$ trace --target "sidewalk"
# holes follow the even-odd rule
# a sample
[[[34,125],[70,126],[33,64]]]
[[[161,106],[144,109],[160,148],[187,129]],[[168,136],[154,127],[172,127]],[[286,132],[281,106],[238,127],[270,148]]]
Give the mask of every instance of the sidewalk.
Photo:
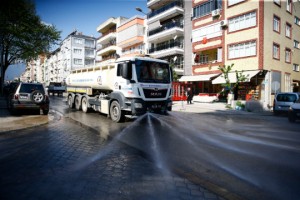
[[[12,116],[9,111],[8,112],[6,98],[1,96],[0,97],[0,133],[2,132],[11,131],[15,131],[26,128],[33,127],[48,123],[51,118],[51,116],[46,115],[22,115]]]
[[[265,116],[272,115],[274,114],[270,111],[267,111],[258,109],[254,109],[255,105],[251,105],[253,109],[254,110],[250,112],[245,110],[237,110],[230,108],[228,108],[226,103],[225,102],[221,102],[207,103],[194,101],[192,104],[187,104],[187,102],[185,101],[174,101],[173,104],[172,110],[175,111],[183,112],[200,113],[215,113],[217,112],[221,114],[234,115],[261,115]]]

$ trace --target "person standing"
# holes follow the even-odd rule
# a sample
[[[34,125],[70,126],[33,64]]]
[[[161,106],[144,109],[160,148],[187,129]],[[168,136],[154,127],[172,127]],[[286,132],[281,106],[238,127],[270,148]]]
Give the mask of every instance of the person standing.
[[[191,89],[192,88],[187,88],[187,104],[192,104],[193,93]]]

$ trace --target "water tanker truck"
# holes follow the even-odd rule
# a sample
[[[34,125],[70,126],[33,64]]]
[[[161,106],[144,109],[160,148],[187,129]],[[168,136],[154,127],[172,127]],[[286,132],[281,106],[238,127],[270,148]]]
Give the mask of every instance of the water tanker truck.
[[[120,58],[115,61],[114,66],[97,67],[77,69],[72,71],[70,75],[66,78],[68,104],[70,108],[74,108],[87,112],[92,109],[98,112],[105,114],[116,122],[122,122],[126,117],[133,118],[142,115],[149,111],[165,113],[172,110],[172,103],[171,99],[172,93],[172,71],[167,62],[162,60],[142,56],[140,57],[130,57]]]

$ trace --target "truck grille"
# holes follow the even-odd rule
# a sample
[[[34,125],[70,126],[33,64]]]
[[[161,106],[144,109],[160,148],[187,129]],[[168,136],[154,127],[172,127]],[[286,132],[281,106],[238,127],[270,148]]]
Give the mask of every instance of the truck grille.
[[[162,90],[156,89],[143,89],[144,94],[146,98],[165,98],[168,90],[166,89],[160,89]]]

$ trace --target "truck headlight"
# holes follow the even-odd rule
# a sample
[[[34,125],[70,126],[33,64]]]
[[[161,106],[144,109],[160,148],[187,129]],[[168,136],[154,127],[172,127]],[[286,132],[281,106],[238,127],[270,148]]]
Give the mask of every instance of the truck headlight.
[[[137,108],[143,108],[143,107],[142,103],[134,103],[134,107]]]

